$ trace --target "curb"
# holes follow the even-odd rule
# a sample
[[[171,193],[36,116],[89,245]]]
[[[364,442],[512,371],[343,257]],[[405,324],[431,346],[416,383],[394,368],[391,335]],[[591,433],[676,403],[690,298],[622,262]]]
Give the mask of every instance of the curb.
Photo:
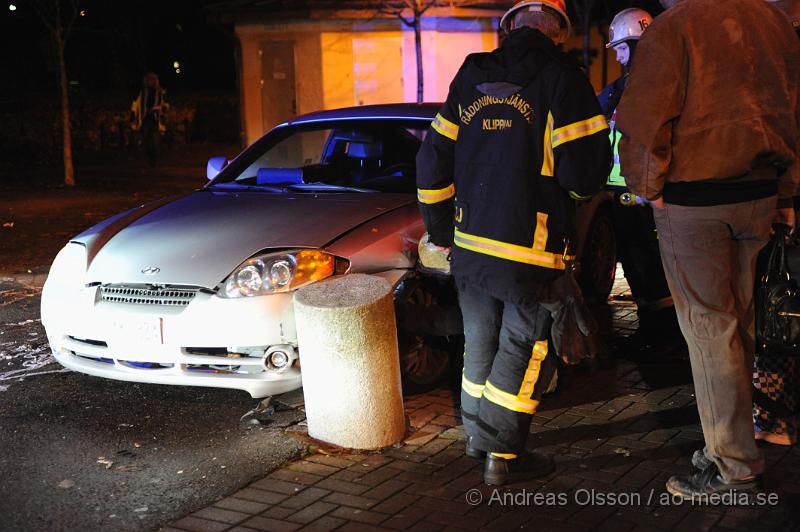
[[[48,276],[48,273],[22,273],[20,274],[1,274],[0,278],[0,282],[11,282],[32,288],[42,288]]]

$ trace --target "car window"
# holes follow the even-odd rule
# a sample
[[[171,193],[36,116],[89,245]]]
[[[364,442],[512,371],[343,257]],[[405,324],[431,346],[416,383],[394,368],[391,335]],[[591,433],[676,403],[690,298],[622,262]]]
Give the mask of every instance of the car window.
[[[325,146],[326,141],[330,134],[330,130],[321,130],[317,131],[301,131],[284,139],[264,153],[239,176],[239,178],[246,178],[257,173],[258,168],[297,168],[316,164],[320,164]]]
[[[426,138],[429,131],[428,127],[427,129],[407,129],[408,132],[417,138],[420,142],[420,143],[424,142],[425,138]]]
[[[326,185],[325,191],[333,191],[342,187],[369,191],[414,193],[416,180],[415,159],[428,125],[426,121],[414,122],[414,128],[403,122],[365,121],[347,121],[313,127],[308,126],[283,128],[272,133],[246,150],[237,162],[240,172],[233,168],[211,184],[231,183],[252,186],[274,187],[281,189],[322,191],[310,185]],[[275,135],[271,143],[269,137]]]

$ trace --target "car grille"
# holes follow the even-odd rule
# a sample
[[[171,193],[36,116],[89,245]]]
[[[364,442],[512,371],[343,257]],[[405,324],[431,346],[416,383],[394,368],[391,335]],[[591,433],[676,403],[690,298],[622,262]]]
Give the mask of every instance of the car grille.
[[[110,284],[101,286],[101,300],[109,302],[142,305],[149,305],[183,307],[187,306],[194,298],[200,289],[195,287],[169,287],[139,286]]]

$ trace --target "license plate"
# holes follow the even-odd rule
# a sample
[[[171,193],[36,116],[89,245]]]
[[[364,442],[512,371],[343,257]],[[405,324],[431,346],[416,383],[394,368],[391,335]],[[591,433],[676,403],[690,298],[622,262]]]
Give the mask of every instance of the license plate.
[[[109,334],[115,343],[121,343],[137,345],[146,345],[163,344],[163,318],[150,318],[148,319],[137,319],[125,320],[119,319],[111,320]]]

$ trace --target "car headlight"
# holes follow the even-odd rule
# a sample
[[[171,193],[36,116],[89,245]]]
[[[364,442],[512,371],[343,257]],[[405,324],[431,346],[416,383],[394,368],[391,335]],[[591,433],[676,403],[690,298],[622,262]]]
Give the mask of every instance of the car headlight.
[[[60,250],[50,268],[48,276],[48,280],[51,285],[58,284],[81,287],[84,285],[85,277],[87,269],[87,255],[85,246],[78,243],[70,242],[65,247]]]
[[[65,327],[65,317],[71,312],[67,309],[80,298],[80,294],[86,283],[87,261],[87,255],[85,247],[81,244],[70,242],[58,253],[52,264],[47,278],[42,289],[41,302],[41,320],[51,334]]]
[[[250,259],[238,267],[226,280],[218,292],[219,296],[226,298],[238,298],[287,292],[345,271],[349,265],[346,261],[319,250],[302,250],[289,252],[267,254]]]

